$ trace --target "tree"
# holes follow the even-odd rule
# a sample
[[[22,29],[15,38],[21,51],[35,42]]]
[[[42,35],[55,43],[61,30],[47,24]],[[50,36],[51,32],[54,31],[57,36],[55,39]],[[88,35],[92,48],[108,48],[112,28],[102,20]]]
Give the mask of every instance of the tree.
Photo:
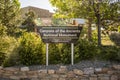
[[[35,21],[35,16],[33,11],[29,10],[29,12],[25,14],[26,16],[26,18],[22,24],[27,30],[29,33],[30,31],[33,32],[35,31],[35,23],[34,19]]]
[[[117,21],[115,20],[118,19],[118,14],[119,16],[118,10],[119,12],[118,8],[119,10],[118,6],[119,8],[119,3],[115,3],[113,6],[111,5],[109,0],[103,0],[105,1],[99,0],[70,0],[72,1],[66,0],[50,0],[51,4],[56,7],[57,7],[57,14],[60,13],[58,14],[63,14],[71,18],[83,18],[88,19],[89,23],[89,26],[92,26],[91,25],[91,23],[95,22],[98,28],[98,45],[101,45],[101,28],[102,24],[100,24],[107,20]],[[89,27],[89,33],[91,29],[90,27]]]
[[[7,27],[7,34],[13,34],[14,33],[17,26],[19,22],[18,19],[20,18],[18,18],[20,7],[20,5],[19,0],[0,0],[0,13],[1,17],[0,15],[0,21],[2,25]]]

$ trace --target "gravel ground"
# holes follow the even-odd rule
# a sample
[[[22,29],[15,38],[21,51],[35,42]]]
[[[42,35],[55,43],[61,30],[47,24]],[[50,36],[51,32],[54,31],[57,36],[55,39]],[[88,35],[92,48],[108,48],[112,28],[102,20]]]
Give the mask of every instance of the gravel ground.
[[[68,70],[78,69],[83,70],[84,68],[88,68],[92,67],[93,68],[97,68],[110,67],[115,64],[120,64],[120,61],[119,63],[117,62],[101,61],[82,61],[78,63],[73,65],[64,65],[60,64],[56,65],[48,65],[50,66],[41,65],[29,66],[30,70],[35,70],[46,69],[50,69],[57,70],[61,67],[59,66],[66,66]]]

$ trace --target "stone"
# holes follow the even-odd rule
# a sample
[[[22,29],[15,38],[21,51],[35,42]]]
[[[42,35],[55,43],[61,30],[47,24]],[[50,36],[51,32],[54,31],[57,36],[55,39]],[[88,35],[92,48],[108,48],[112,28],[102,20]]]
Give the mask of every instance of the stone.
[[[118,80],[118,77],[116,75],[112,75],[110,80]]]
[[[69,71],[67,74],[68,79],[69,78],[72,78],[76,76],[73,71]]]
[[[74,78],[71,80],[81,80],[78,78]]]
[[[60,77],[56,74],[52,74],[54,75],[52,75],[50,76],[54,78],[58,78]]]
[[[40,80],[37,78],[33,78],[30,80]]]
[[[89,80],[97,80],[97,77],[90,77]]]
[[[81,77],[80,80],[89,80],[89,78],[83,77]]]
[[[64,69],[68,68],[65,66],[60,66],[60,68]]]
[[[102,68],[95,68],[95,72],[102,72]]]
[[[0,65],[0,70],[3,69],[2,65],[1,67]]]
[[[10,79],[19,80],[21,78],[18,76],[10,76]]]
[[[93,74],[91,76],[90,74],[89,80],[97,80],[97,75]]]
[[[120,70],[120,65],[113,65],[113,68],[117,70]]]
[[[92,68],[84,68],[84,74],[94,74],[94,68],[90,67]]]
[[[102,72],[105,73],[106,73],[111,69],[109,68],[102,68]]]
[[[62,74],[67,73],[67,69],[66,66],[60,66],[59,70],[55,72]]]
[[[116,71],[112,70],[108,71],[107,73],[111,75],[116,74]]]
[[[28,71],[26,74],[30,76],[37,75],[37,71]]]
[[[103,80],[110,80],[110,75],[106,74],[98,74],[98,79]]]
[[[45,73],[38,73],[39,78],[46,77],[48,75]]]
[[[83,71],[76,69],[74,69],[73,72],[78,75],[83,75]]]
[[[48,70],[48,74],[54,74],[55,72],[55,70]]]
[[[29,78],[22,78],[19,80],[32,80]]]
[[[110,80],[110,78],[108,77],[98,77],[98,80]]]
[[[56,73],[61,74],[66,74],[68,72],[67,69],[60,69],[56,71]]]
[[[21,71],[29,71],[29,67],[21,67]]]
[[[67,80],[64,78],[60,78],[57,80]]]
[[[47,73],[47,70],[45,68],[44,70],[40,70],[37,72],[42,73]]]
[[[65,78],[68,76],[66,75],[62,75],[62,74],[58,77]]]
[[[19,68],[7,67],[9,68],[3,68],[7,71],[11,71],[16,72],[14,71],[19,71]]]
[[[49,80],[58,80],[58,78],[52,78]]]

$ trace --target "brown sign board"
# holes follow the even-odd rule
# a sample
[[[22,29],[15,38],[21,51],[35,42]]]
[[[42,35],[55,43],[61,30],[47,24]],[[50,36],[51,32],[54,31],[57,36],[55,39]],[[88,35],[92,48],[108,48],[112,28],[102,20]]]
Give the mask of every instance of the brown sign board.
[[[39,26],[37,30],[38,32],[39,34],[40,32],[40,35],[44,43],[75,43],[79,38],[82,28],[83,27],[77,26]]]

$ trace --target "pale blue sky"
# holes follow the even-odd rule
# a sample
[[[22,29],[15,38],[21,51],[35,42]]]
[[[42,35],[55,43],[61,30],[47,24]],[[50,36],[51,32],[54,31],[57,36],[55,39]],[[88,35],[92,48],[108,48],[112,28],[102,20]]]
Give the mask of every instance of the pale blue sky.
[[[49,10],[50,12],[54,12],[53,9],[54,9],[49,2],[49,0],[19,0],[21,4],[21,7],[32,6],[40,8]]]

